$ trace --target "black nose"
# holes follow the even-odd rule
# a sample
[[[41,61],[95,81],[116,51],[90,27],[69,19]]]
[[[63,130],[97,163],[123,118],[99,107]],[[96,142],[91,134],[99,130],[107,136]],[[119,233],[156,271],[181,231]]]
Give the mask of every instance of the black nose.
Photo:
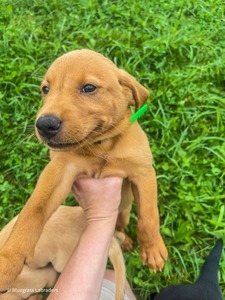
[[[59,131],[62,123],[60,119],[53,115],[48,115],[50,116],[43,116],[39,118],[38,119],[36,122],[36,126],[38,131],[40,135],[49,139],[55,136]]]

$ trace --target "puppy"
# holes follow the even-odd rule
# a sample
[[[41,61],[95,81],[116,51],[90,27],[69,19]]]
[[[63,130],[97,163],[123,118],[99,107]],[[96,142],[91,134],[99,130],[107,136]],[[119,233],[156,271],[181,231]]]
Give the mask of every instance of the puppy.
[[[137,121],[130,123],[132,113],[131,106],[135,106],[137,110],[144,104],[149,96],[149,92],[130,75],[125,71],[118,68],[109,60],[96,52],[88,50],[76,50],[68,53],[57,59],[50,67],[41,85],[41,89],[43,97],[43,105],[37,115],[35,130],[38,138],[49,147],[51,159],[40,176],[34,191],[21,212],[12,232],[9,238],[0,252],[0,291],[8,288],[22,270],[24,262],[29,263],[33,256],[35,246],[41,234],[45,223],[73,189],[73,185],[78,177],[91,177],[100,178],[108,176],[118,176],[124,178],[122,190],[122,196],[117,224],[117,230],[123,232],[126,225],[128,224],[133,195],[137,203],[138,216],[137,235],[140,247],[140,255],[143,263],[148,265],[154,270],[161,270],[168,254],[160,233],[160,226],[157,202],[157,187],[155,171],[152,165],[152,156],[147,138]],[[131,240],[127,237],[123,246],[128,249],[132,248]]]
[[[196,283],[192,284],[183,284],[174,286],[170,286],[164,289],[157,295],[151,295],[150,299],[153,300],[223,300],[221,291],[219,286],[218,277],[219,262],[223,246],[223,242],[221,238],[220,240],[218,240],[213,249],[207,258],[203,266],[199,277]]]
[[[53,288],[57,280],[59,275],[63,270],[68,260],[72,254],[86,226],[84,211],[79,207],[60,206],[47,222],[45,226],[38,242],[35,248],[34,255],[29,267],[25,265],[17,278],[12,284],[10,288],[4,293],[0,294],[0,300],[17,300],[28,299],[37,300],[41,299],[41,295],[37,293],[45,288]],[[113,237],[110,248],[109,257],[115,270],[116,284],[116,300],[124,300],[124,294],[126,275],[125,266],[121,249],[117,238]],[[0,233],[0,247],[3,245],[11,233],[18,217],[17,215],[10,223],[8,223]],[[118,239],[122,240],[124,237],[120,234]],[[52,292],[58,292],[54,288]],[[114,236],[118,236],[116,232]]]

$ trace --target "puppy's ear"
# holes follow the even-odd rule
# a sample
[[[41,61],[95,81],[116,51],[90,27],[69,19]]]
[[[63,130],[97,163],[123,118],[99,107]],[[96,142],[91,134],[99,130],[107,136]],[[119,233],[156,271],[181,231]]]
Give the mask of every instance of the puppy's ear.
[[[119,69],[119,73],[118,77],[120,85],[124,87],[125,87],[125,91],[128,95],[129,99],[129,103],[130,105],[134,105],[137,111],[140,108],[140,106],[141,108],[148,98],[150,94],[148,90],[143,86],[139,83],[137,81],[134,77],[127,72],[121,69]]]

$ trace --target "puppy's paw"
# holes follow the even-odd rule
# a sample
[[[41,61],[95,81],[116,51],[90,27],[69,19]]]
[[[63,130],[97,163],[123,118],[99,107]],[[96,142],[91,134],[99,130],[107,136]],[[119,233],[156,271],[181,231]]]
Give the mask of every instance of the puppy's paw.
[[[124,240],[121,245],[121,248],[126,251],[131,252],[133,249],[133,241],[126,233],[125,236]]]
[[[22,269],[24,264],[24,259],[18,254],[13,253],[6,251],[1,251],[0,254],[0,291],[4,291],[8,289],[13,287],[13,284],[17,276],[18,276]]]
[[[144,244],[140,245],[140,256],[143,264],[148,264],[149,267],[154,271],[160,271],[163,269],[165,261],[167,260],[168,256],[168,252],[162,239],[160,235],[158,239],[154,241],[154,243],[149,246],[146,247]]]

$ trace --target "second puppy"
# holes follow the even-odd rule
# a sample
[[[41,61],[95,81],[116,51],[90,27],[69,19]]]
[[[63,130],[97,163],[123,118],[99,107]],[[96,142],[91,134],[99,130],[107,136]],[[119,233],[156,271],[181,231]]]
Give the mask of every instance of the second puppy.
[[[25,299],[34,300],[38,300],[42,298],[38,292],[45,288],[53,288],[57,280],[59,275],[63,270],[66,264],[77,244],[86,226],[84,213],[81,207],[60,206],[46,224],[39,240],[35,248],[35,254],[29,266],[24,265],[23,270],[8,290],[4,293],[0,294],[0,300],[20,300]],[[116,283],[116,300],[120,300],[124,299],[124,294],[126,275],[125,266],[121,249],[117,238],[113,237],[109,253],[109,257],[115,271]],[[9,236],[15,224],[18,216],[6,225],[0,233],[0,248],[2,247]],[[120,232],[119,239],[124,239]]]

